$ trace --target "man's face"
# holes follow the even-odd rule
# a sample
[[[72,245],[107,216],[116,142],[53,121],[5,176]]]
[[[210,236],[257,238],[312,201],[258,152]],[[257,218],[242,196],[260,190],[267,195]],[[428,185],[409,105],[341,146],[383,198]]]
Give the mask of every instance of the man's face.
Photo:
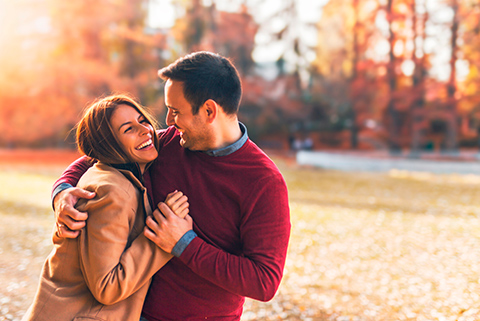
[[[168,110],[166,118],[166,122],[168,126],[175,126],[179,132],[181,137],[180,144],[185,148],[196,151],[206,151],[210,149],[209,147],[211,139],[210,130],[205,118],[203,117],[202,106],[196,115],[193,115],[191,105],[185,98],[183,91],[183,82],[173,81],[169,79],[165,85],[165,103]]]

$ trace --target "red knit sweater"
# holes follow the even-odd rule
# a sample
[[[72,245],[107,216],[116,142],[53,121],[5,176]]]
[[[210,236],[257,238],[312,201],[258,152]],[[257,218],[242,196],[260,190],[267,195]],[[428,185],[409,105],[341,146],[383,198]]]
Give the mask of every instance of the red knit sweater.
[[[174,258],[155,274],[142,314],[150,321],[161,320],[240,320],[245,297],[266,301],[272,299],[282,278],[290,232],[290,224],[287,189],[282,176],[274,164],[250,139],[238,150],[227,156],[213,157],[201,152],[193,152],[180,146],[178,133],[172,126],[161,136],[159,157],[150,168],[150,177],[146,177],[147,188],[151,190],[155,204],[164,200],[167,194],[175,190],[183,191],[189,197],[190,213],[194,222],[194,231],[199,235],[187,247],[179,258]],[[71,166],[56,184],[65,183],[76,185],[76,177],[82,174],[86,165],[84,161]]]

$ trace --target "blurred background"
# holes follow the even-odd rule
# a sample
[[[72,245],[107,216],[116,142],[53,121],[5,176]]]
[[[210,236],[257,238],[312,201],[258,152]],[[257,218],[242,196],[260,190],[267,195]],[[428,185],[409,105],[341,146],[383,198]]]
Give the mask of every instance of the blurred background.
[[[156,75],[157,70],[192,51],[209,50],[231,58],[241,74],[244,90],[240,118],[248,127],[251,138],[263,147],[273,149],[380,150],[417,156],[422,152],[456,152],[463,150],[477,151],[480,144],[480,77],[480,3],[475,0],[127,0],[92,0],[74,1],[52,0],[0,0],[0,147],[75,148],[71,131],[85,106],[97,97],[117,92],[130,92],[151,109],[164,122],[163,85]]]
[[[247,125],[250,137],[267,152],[280,169],[288,185],[292,230],[284,277],[274,300],[264,303],[247,299],[242,320],[337,321],[407,320],[412,321],[480,321],[480,165],[480,4],[478,0],[39,0],[0,0],[0,321],[19,321],[33,299],[42,265],[51,249],[51,233],[54,222],[50,197],[51,186],[69,163],[77,158],[72,130],[85,107],[96,98],[118,92],[129,92],[152,111],[164,127],[163,85],[156,71],[191,51],[208,50],[231,58],[241,74],[244,92],[239,118]]]

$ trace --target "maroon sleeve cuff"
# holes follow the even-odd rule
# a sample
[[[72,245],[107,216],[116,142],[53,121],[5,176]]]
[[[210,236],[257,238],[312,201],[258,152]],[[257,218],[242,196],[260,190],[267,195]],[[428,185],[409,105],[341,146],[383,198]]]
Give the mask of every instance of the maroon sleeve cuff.
[[[52,190],[52,202],[56,195],[59,191],[58,187],[62,184],[68,184],[72,186],[76,186],[81,177],[94,163],[87,156],[82,156],[69,165],[66,170],[62,173],[61,177],[54,183]]]

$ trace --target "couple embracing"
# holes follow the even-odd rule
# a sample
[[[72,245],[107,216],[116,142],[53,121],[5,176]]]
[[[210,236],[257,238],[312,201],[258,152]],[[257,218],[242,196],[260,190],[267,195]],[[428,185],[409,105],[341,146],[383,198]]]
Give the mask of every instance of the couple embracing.
[[[71,164],[56,183],[52,194],[56,216],[56,229],[53,237],[54,249],[45,262],[36,296],[23,320],[240,320],[245,297],[267,302],[274,297],[282,278],[290,233],[290,222],[287,189],[284,179],[275,165],[248,137],[247,128],[237,118],[242,89],[238,72],[228,59],[214,53],[198,52],[186,56],[159,71],[159,75],[165,82],[166,123],[169,127],[162,131],[156,130],[155,122],[142,106],[128,96],[118,95],[101,99],[87,109],[77,128],[77,144],[84,156]]]

